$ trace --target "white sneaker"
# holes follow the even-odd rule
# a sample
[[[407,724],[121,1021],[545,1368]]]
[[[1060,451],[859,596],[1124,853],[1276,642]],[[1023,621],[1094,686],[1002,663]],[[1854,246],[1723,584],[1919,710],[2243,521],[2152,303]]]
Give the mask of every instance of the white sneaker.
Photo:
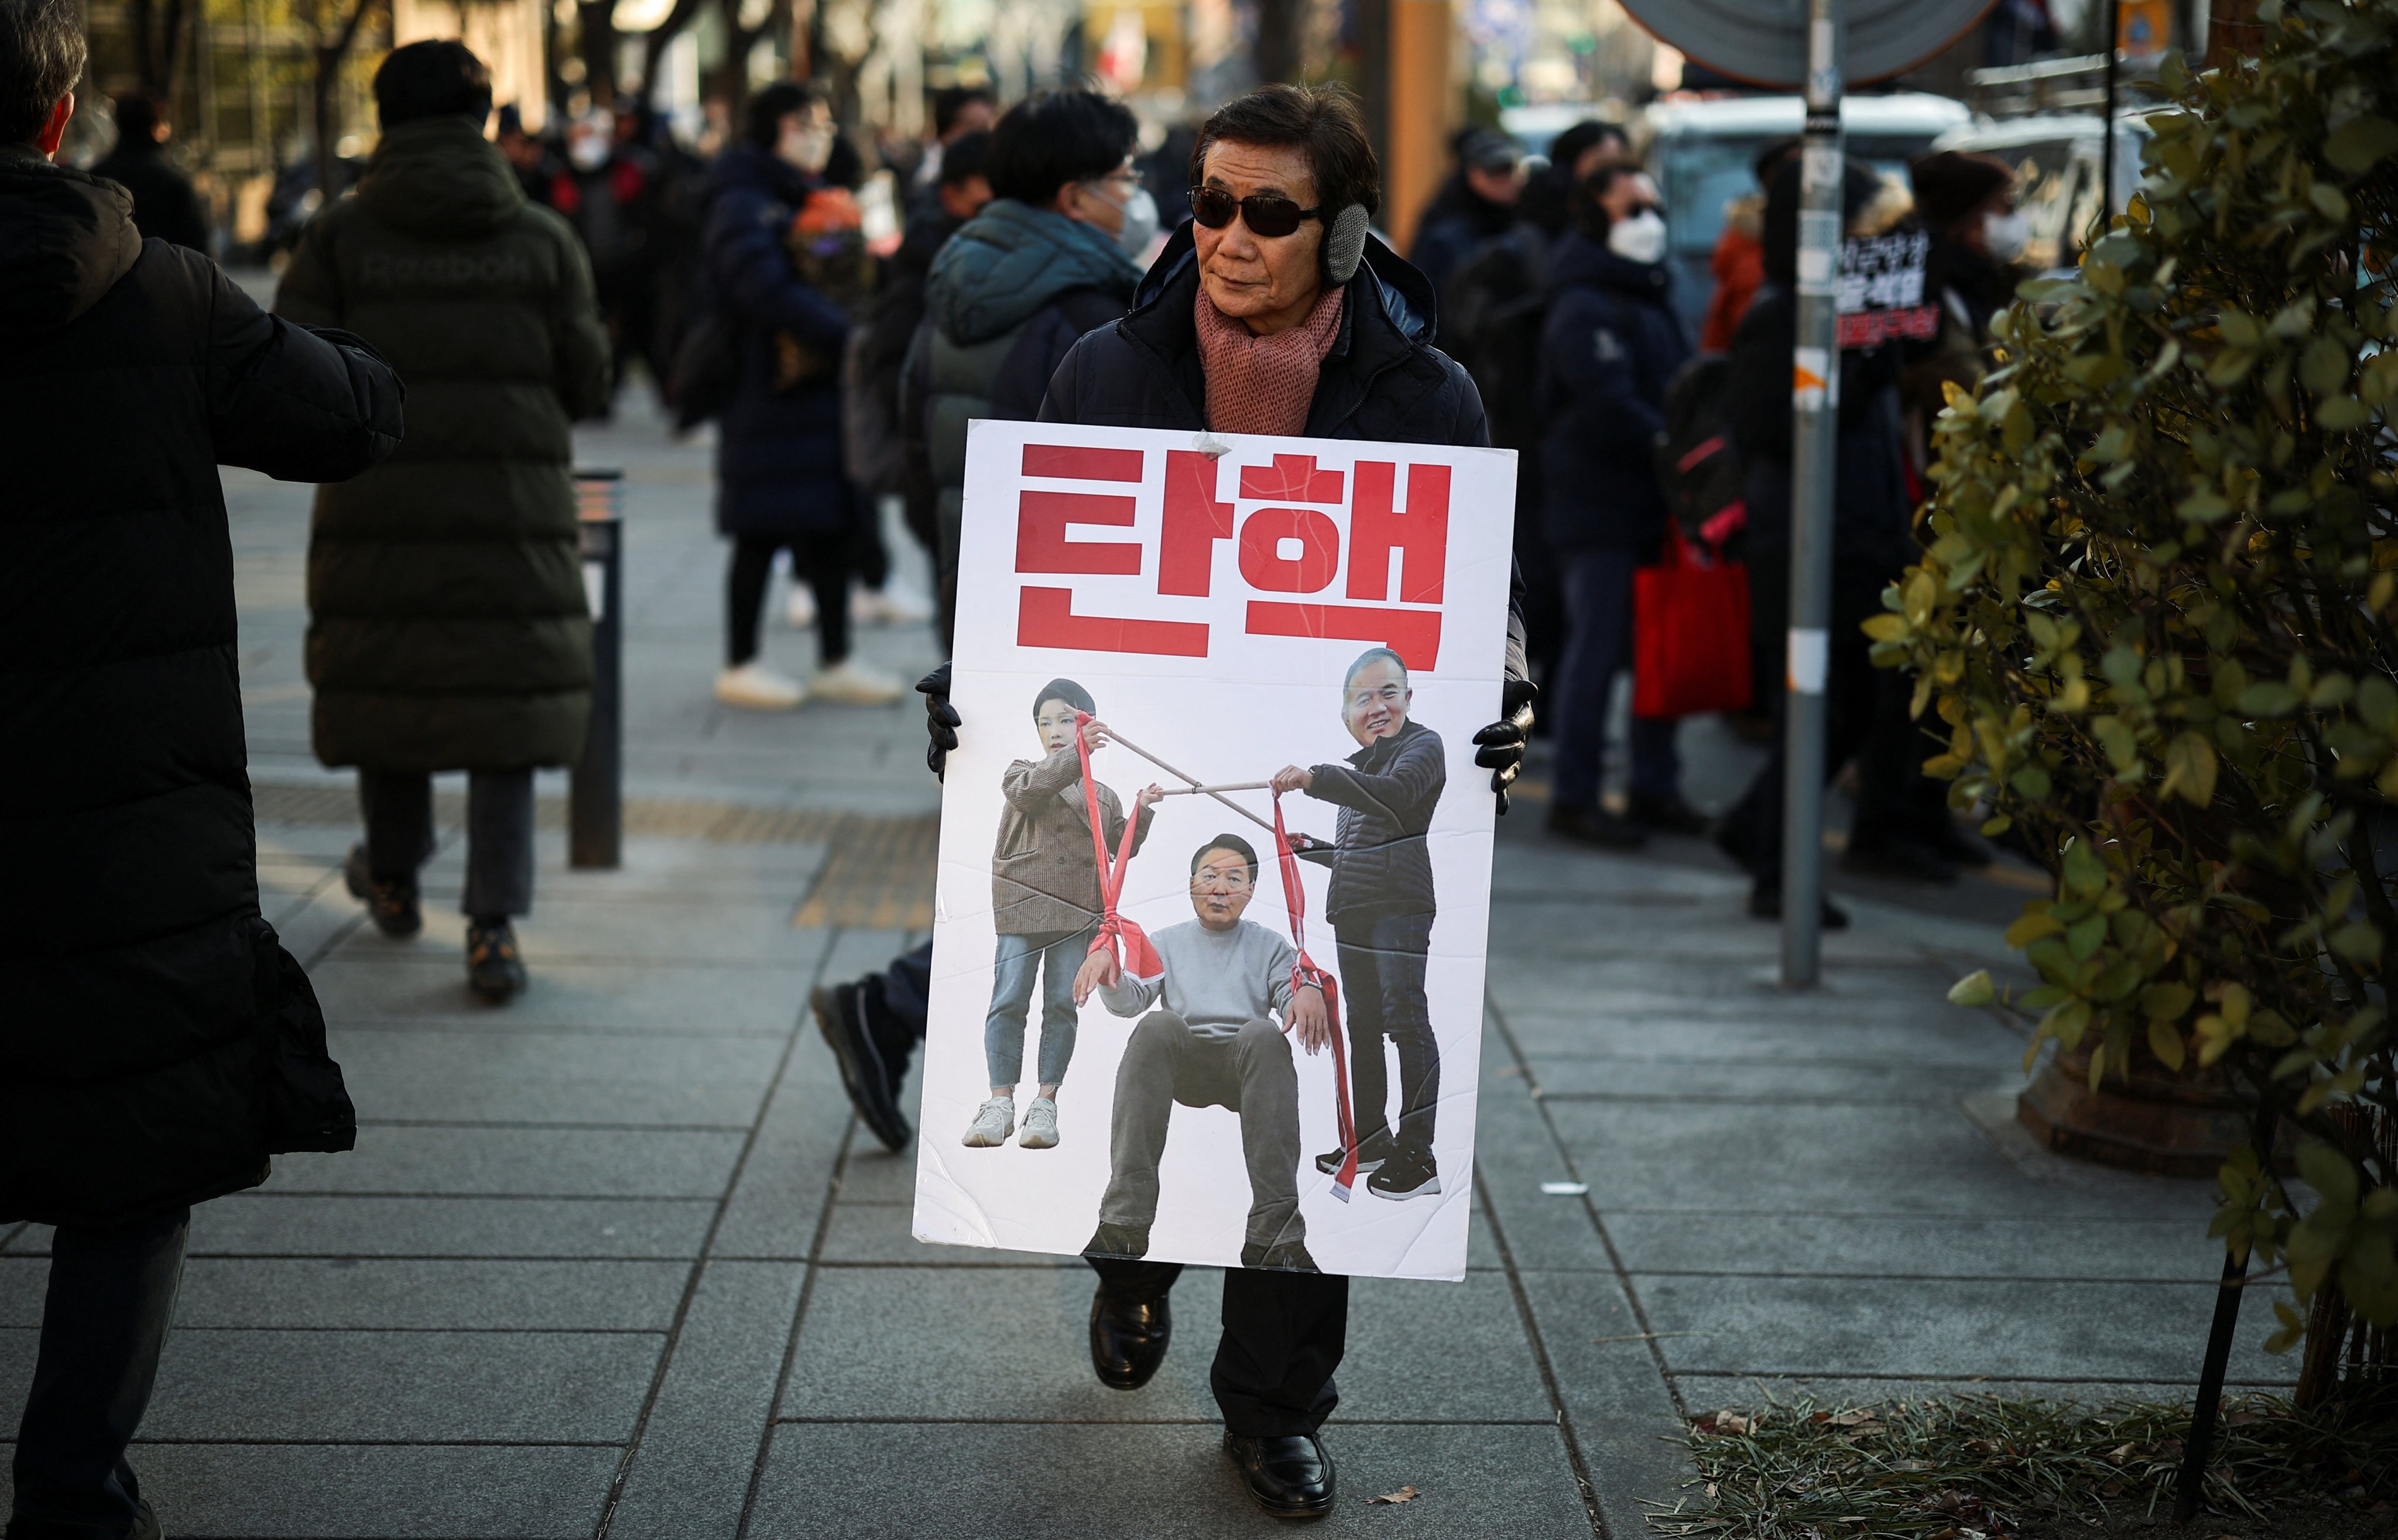
[[[903,580],[894,577],[880,590],[860,587],[853,592],[851,600],[853,622],[862,625],[889,625],[920,623],[932,619],[932,606],[929,600],[910,588]]]
[[[720,672],[713,688],[716,700],[724,704],[744,709],[764,711],[784,711],[797,707],[807,693],[799,682],[755,661]]]
[[[818,668],[808,682],[808,692],[822,699],[848,703],[882,704],[901,699],[908,690],[902,680],[851,657],[829,668]]]
[[[1044,1149],[1056,1147],[1058,1142],[1057,1107],[1053,1098],[1036,1097],[1027,1110],[1017,1142],[1019,1148]]]
[[[817,608],[812,588],[802,583],[794,583],[787,604],[787,623],[794,629],[809,629],[815,626],[817,617]]]
[[[980,1148],[1001,1146],[1015,1130],[1013,1099],[1008,1097],[993,1097],[983,1102],[963,1140],[963,1146]]]

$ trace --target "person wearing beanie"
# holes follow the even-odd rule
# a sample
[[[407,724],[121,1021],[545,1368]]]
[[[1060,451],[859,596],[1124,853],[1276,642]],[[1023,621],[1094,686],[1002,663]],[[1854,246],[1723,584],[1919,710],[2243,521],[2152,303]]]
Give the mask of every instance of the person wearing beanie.
[[[1924,297],[1939,306],[1942,330],[1927,356],[1909,365],[1902,382],[1919,450],[1928,451],[1929,426],[1944,406],[1947,382],[1969,389],[1987,368],[1990,323],[2025,274],[2017,264],[2028,244],[2028,221],[2015,209],[2016,178],[2004,163],[1990,155],[1945,151],[1920,158],[1910,167],[1918,213],[1931,238]]]

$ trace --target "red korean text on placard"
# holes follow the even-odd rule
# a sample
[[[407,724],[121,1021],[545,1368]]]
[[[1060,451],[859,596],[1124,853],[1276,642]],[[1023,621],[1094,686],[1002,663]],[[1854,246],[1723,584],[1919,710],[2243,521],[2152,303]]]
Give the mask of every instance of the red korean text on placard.
[[[1165,464],[1157,591],[1161,596],[1204,597],[1211,592],[1216,542],[1235,539],[1236,569],[1255,596],[1247,602],[1245,629],[1250,635],[1337,639],[1390,645],[1412,669],[1434,668],[1439,649],[1451,471],[1446,464],[1411,464],[1406,469],[1406,503],[1398,502],[1399,466],[1390,462],[1359,462],[1352,474],[1319,468],[1313,455],[1275,455],[1270,465],[1239,468],[1240,499],[1266,502],[1235,528],[1235,503],[1217,501],[1218,463],[1195,451],[1168,450]],[[1017,571],[1028,575],[1137,575],[1145,555],[1138,541],[1072,538],[1071,526],[1130,529],[1146,457],[1140,450],[1027,445],[1021,462],[1025,476],[1109,487],[1109,490],[1067,491],[1028,487],[1019,493]],[[1070,588],[1027,585],[1020,591],[1018,645],[1204,658],[1209,649],[1207,624],[1076,613]],[[1347,582],[1343,603],[1306,598],[1330,589],[1341,572],[1341,530],[1327,511],[1347,502],[1350,515]]]

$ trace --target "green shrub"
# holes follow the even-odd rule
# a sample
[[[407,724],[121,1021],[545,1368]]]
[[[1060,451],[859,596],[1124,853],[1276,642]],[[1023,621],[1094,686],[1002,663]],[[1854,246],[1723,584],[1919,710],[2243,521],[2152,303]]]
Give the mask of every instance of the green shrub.
[[[2089,1052],[2093,1080],[2142,1060],[2216,1068],[2250,1105],[2300,1133],[2296,1161],[2319,1200],[2305,1212],[2253,1148],[2226,1164],[2214,1235],[2288,1274],[2277,1351],[2305,1337],[2313,1301],[2317,1356],[2376,1325],[2367,1356],[2386,1364],[2398,1311],[2398,1196],[2391,1172],[2398,1115],[2386,989],[2398,961],[2398,495],[2389,428],[2398,392],[2398,0],[2266,5],[2263,57],[2198,77],[2169,61],[2139,195],[2070,280],[2031,284],[1997,326],[2001,365],[1939,418],[1925,552],[1869,623],[1877,661],[1916,670],[1915,707],[1948,727],[1947,751],[1928,762],[1961,808],[1988,798],[1991,834],[2019,824],[2057,880],[2007,932],[2042,981],[2012,1005],[2038,1016],[2037,1038]],[[1956,998],[1987,998],[1977,978]]]

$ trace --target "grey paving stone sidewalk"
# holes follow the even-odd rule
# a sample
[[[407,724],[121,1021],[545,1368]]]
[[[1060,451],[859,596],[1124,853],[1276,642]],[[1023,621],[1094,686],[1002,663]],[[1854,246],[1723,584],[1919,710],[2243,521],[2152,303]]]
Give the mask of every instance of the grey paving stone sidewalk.
[[[1099,1387],[1084,1359],[1089,1274],[1073,1260],[918,1246],[907,1234],[913,1164],[856,1130],[804,1008],[810,984],[876,968],[913,935],[845,922],[816,891],[838,850],[823,840],[631,837],[621,872],[569,872],[558,835],[543,837],[536,912],[521,929],[535,984],[506,1010],[481,1008],[464,989],[455,827],[428,872],[426,934],[400,944],[366,930],[336,871],[354,829],[319,811],[261,826],[269,914],[311,968],[363,1119],[357,1153],[283,1158],[267,1186],[200,1209],[175,1332],[135,1463],[174,1536],[1217,1536],[1266,1533],[1218,1455],[1206,1373],[1220,1275],[1194,1272],[1177,1293],[1182,1337],[1155,1384],[1129,1396]],[[1850,885],[1856,929],[1830,939],[1825,988],[1793,997],[1773,985],[1773,931],[1740,915],[1741,882],[1695,841],[1605,859],[1543,838],[1536,788],[1501,839],[1470,1274],[1462,1285],[1359,1282],[1331,1447],[1342,1468],[1343,1505],[1319,1533],[1629,1538],[1680,1481],[1679,1417],[1769,1390],[1866,1398],[1939,1388],[2187,1395],[2210,1306],[2206,1185],[2095,1172],[2042,1156],[2005,1120],[2024,1044],[2014,1029],[1941,999],[1958,972],[2004,960],[1994,924],[2021,902],[2019,871],[1934,895]],[[746,717],[713,705],[722,556],[710,527],[704,447],[668,445],[639,409],[584,439],[585,458],[629,471],[631,795],[905,819],[935,809],[914,703]],[[231,475],[253,760],[264,807],[306,808],[293,789],[343,784],[309,758],[300,656],[306,491]],[[12,1421],[31,1372],[47,1235],[0,1226],[0,1420]],[[1711,724],[1691,725],[1692,787],[1720,801],[1749,763]],[[868,654],[910,673],[933,658],[923,632],[867,632]],[[2250,1320],[2233,1380],[2284,1383]],[[811,644],[775,624],[769,650],[799,667]],[[1365,1503],[1406,1482],[1423,1495],[1397,1507]]]

